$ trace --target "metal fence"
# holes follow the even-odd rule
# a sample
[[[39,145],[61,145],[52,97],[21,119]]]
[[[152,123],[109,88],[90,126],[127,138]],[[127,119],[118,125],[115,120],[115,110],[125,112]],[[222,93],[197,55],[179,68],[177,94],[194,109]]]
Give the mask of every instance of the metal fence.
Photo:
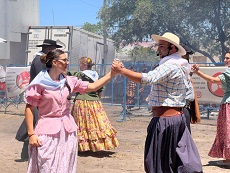
[[[104,105],[118,106],[122,106],[122,111],[118,117],[117,121],[126,121],[126,117],[128,112],[129,111],[135,107],[135,108],[148,107],[146,100],[147,97],[150,92],[151,86],[143,86],[139,84],[137,84],[131,81],[125,77],[121,75],[116,75],[111,81],[106,84],[105,89],[102,93],[102,96],[101,101],[102,101]],[[141,63],[125,62],[123,63],[125,67],[134,71],[141,72],[146,72],[151,70],[155,68],[157,64],[155,63],[151,63],[145,62]],[[111,68],[111,64],[95,64],[94,68],[98,73],[100,77],[104,76]],[[78,72],[79,68],[76,64],[75,68]]]
[[[118,106],[122,106],[122,111],[118,117],[117,121],[126,121],[126,116],[128,112],[134,108],[141,108],[145,107],[148,108],[148,103],[147,105],[146,99],[151,90],[151,86],[144,86],[135,83],[131,81],[125,77],[121,75],[117,75],[110,81],[106,84],[105,89],[102,93],[102,97],[101,100],[104,105]],[[1,88],[0,84],[0,104],[6,111],[9,105],[13,105],[18,109],[18,104],[23,102],[23,93],[13,98],[9,98],[6,93],[7,87]],[[141,72],[147,72],[154,69],[157,65],[156,63],[152,63],[144,62],[142,63],[124,62],[124,66],[134,71]],[[104,76],[111,68],[111,64],[95,64],[94,68],[98,73],[100,77]],[[219,108],[211,106],[206,106],[209,104],[200,105],[202,111],[206,111],[209,119],[210,111],[215,111]],[[74,70],[71,72],[79,71],[78,65],[71,65]],[[212,64],[208,63],[199,63],[201,64],[205,64],[209,66]],[[10,67],[14,67],[14,65],[9,65]],[[18,65],[17,67],[23,67]]]
[[[121,75],[117,75],[115,78],[106,85],[106,89],[103,93],[102,100],[103,104],[115,105],[122,106],[123,109],[121,113],[118,118],[118,121],[126,121],[127,113],[129,113],[129,110],[135,107],[135,108],[148,107],[146,100],[151,89],[151,86],[144,86],[137,84],[133,82],[132,84],[130,80],[125,77]],[[125,67],[138,72],[147,72],[154,69],[158,64],[154,63],[146,62],[142,63],[124,62]],[[199,104],[201,113],[202,114],[204,113],[208,120],[212,112],[217,112],[219,108],[219,105],[217,104],[214,105],[210,103],[201,103],[203,104]],[[211,63],[199,63],[200,65],[207,66],[213,66],[213,64]],[[106,65],[105,65],[107,70],[110,69],[110,64]],[[223,63],[219,63],[218,66],[223,66]],[[103,69],[102,65],[98,65],[101,67],[97,69]]]

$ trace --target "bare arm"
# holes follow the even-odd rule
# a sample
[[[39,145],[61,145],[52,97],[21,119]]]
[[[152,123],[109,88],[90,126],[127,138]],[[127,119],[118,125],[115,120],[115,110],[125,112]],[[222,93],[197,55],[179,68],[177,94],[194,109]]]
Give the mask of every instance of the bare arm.
[[[219,77],[215,77],[208,75],[204,73],[199,70],[199,66],[196,64],[195,63],[192,67],[193,72],[195,73],[202,78],[207,81],[213,83],[221,83],[221,81]]]
[[[40,140],[39,140],[37,135],[35,134],[33,125],[33,121],[34,117],[33,112],[35,107],[31,105],[27,104],[26,105],[25,112],[25,116],[28,132],[29,139],[29,143],[34,146],[41,146]]]
[[[112,70],[118,73],[123,75],[129,79],[135,82],[140,84],[141,83],[142,75],[141,73],[137,72],[135,72],[131,70],[124,68],[123,64],[121,62],[117,61],[113,61],[112,68]]]
[[[111,77],[113,77],[117,74],[114,72],[109,71],[111,72],[108,73],[103,77],[93,83],[89,83],[88,85],[88,89],[87,87],[86,92],[89,92],[96,91],[102,87],[108,82],[113,78]]]
[[[33,113],[34,107],[28,104],[26,104],[25,113],[25,117],[28,131],[28,135],[30,135],[34,134],[33,121],[34,117]]]
[[[204,73],[199,70],[196,72],[196,74],[205,80],[212,83],[221,83],[221,81],[219,77],[213,77],[208,75]]]
[[[122,71],[121,69],[120,74],[124,75],[124,76],[133,81],[140,84],[141,83],[142,75],[141,73],[132,71],[133,70],[125,69],[127,68],[122,68]]]

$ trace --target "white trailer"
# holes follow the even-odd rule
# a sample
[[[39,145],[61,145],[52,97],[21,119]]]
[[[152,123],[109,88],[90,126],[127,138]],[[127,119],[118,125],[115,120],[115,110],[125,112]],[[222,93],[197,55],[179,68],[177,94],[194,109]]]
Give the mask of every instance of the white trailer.
[[[113,40],[107,38],[107,42],[108,48],[107,56],[104,60],[104,43],[103,36],[92,33],[78,28],[73,26],[32,26],[28,28],[27,49],[27,54],[26,65],[30,65],[33,59],[33,55],[41,49],[41,48],[35,46],[43,43],[43,39],[51,39],[57,41],[57,43],[63,46],[63,49],[67,54],[70,61],[69,71],[77,71],[76,66],[77,68],[78,61],[81,57],[86,56],[91,58],[95,64],[111,64],[115,56],[115,48]],[[100,69],[96,69],[100,72],[98,73],[105,73],[105,68],[101,72],[101,67]]]

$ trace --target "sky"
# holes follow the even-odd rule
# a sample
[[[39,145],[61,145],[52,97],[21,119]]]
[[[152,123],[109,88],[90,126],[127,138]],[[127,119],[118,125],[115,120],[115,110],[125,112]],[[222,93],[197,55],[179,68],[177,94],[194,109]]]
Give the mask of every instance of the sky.
[[[85,23],[87,22],[91,24],[95,24],[99,21],[96,19],[97,15],[103,4],[103,0],[39,0],[40,20],[40,26],[72,26],[81,27]]]

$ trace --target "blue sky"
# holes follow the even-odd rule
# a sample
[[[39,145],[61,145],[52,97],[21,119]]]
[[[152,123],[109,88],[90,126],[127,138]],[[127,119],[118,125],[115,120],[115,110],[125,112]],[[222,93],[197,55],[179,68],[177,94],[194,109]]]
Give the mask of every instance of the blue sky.
[[[98,11],[99,11],[103,4],[103,0],[41,0],[39,1],[40,5],[40,25],[43,26],[74,26],[79,27],[83,25],[83,24],[87,22],[93,24],[95,24],[99,21],[96,19]]]

